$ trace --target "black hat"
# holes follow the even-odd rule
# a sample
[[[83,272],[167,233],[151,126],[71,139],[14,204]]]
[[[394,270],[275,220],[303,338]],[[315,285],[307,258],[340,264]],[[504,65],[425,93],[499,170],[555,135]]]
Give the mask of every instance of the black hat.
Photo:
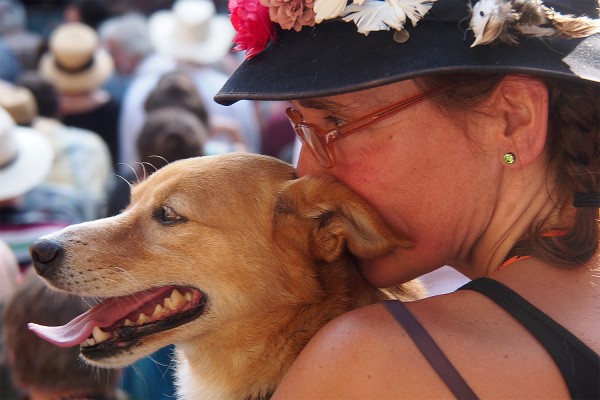
[[[215,97],[216,102],[227,105],[243,99],[258,100],[286,100],[326,96],[360,90],[430,74],[470,72],[511,73],[522,73],[540,76],[600,82],[600,21],[598,17],[600,5],[597,0],[480,0],[472,6],[468,0],[420,0],[427,5],[426,12],[415,26],[407,23],[398,30],[394,29],[368,32],[368,36],[358,32],[357,24],[337,18],[302,27],[300,31],[275,27],[273,38],[263,51],[243,62]],[[506,19],[495,23],[503,29],[492,42],[473,46],[475,39],[472,27],[472,18],[487,17],[493,12],[504,14],[493,16]],[[587,33],[561,33],[562,26],[557,26],[561,19],[582,21],[580,25],[587,25]],[[365,0],[365,4],[376,4],[376,0]],[[230,0],[230,4],[243,1]],[[547,20],[539,21],[540,15]]]

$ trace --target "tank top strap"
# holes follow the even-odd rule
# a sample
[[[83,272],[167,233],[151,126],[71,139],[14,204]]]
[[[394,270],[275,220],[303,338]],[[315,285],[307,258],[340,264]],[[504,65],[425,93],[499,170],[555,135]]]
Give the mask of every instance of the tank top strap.
[[[420,351],[457,399],[478,399],[478,397],[455,368],[427,331],[401,301],[393,300],[387,300],[382,303],[390,313],[394,316],[397,321],[405,330]]]

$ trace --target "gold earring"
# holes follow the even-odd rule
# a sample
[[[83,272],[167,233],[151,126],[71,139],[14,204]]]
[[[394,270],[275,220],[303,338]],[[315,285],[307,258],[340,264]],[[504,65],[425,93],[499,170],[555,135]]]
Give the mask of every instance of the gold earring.
[[[503,161],[507,164],[512,164],[516,162],[516,156],[514,153],[510,152],[503,154]]]

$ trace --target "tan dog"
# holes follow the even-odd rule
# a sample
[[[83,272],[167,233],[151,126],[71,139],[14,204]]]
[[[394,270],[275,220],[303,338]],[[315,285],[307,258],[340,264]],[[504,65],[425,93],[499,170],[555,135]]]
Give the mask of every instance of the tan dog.
[[[92,364],[107,367],[124,366],[169,344],[177,345],[178,396],[187,399],[256,399],[268,397],[305,344],[327,322],[346,311],[384,299],[384,295],[365,281],[356,269],[355,258],[370,258],[386,253],[396,246],[411,246],[407,240],[396,238],[368,205],[343,185],[327,179],[296,178],[293,167],[272,158],[247,153],[179,160],[163,168],[133,188],[131,205],[119,216],[73,226],[38,240],[31,249],[35,267],[52,287],[82,295],[106,299],[90,312],[61,327],[30,326],[39,335],[61,346],[81,345],[81,355]],[[421,295],[421,286],[415,281],[402,286],[407,299]]]

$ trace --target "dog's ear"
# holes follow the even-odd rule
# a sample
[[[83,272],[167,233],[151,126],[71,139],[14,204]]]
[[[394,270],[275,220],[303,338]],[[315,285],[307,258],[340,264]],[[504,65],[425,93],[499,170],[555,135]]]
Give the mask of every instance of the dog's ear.
[[[363,199],[341,183],[329,177],[311,177],[307,176],[289,182],[281,192],[277,201],[275,213],[276,225],[296,233],[296,241],[308,241],[308,249],[314,258],[330,262],[336,260],[347,250],[358,258],[371,258],[385,254],[398,246],[411,249],[412,243],[405,237],[399,237],[393,233],[375,210]]]

